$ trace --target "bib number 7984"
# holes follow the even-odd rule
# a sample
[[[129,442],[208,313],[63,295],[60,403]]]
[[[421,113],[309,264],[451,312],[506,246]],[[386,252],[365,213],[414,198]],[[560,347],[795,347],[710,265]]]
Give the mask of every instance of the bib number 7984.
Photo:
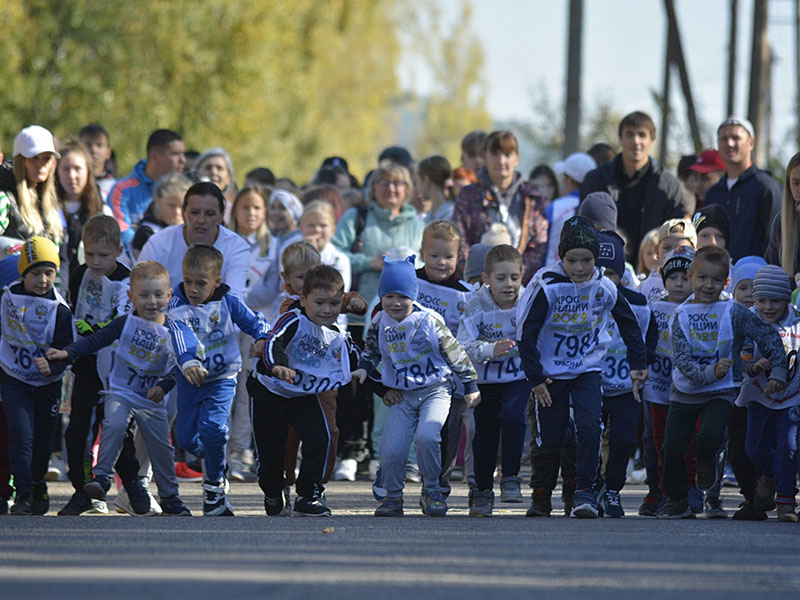
[[[575,334],[571,335],[566,335],[558,333],[553,333],[554,337],[557,341],[554,354],[559,357],[563,348],[566,357],[571,359],[575,358],[579,355],[585,355],[591,347],[599,342],[599,328],[595,328],[594,332],[587,333],[582,335]]]

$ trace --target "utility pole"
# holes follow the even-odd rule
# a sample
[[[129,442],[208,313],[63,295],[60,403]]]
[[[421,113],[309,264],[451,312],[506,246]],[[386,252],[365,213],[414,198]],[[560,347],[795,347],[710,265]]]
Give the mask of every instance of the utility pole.
[[[754,154],[754,161],[756,165],[763,167],[766,163],[766,149],[767,145],[762,138],[766,133],[765,122],[765,99],[767,91],[767,75],[769,55],[767,36],[768,0],[754,0],[753,35],[752,44],[748,110],[748,118],[754,126],[756,136]]]
[[[579,137],[581,114],[581,75],[582,41],[582,22],[583,0],[569,0],[569,11],[567,73],[567,85],[565,115],[565,157],[579,149]]]
[[[726,117],[735,114],[735,84],[736,62],[737,47],[736,46],[737,31],[738,11],[738,0],[730,0],[729,31],[728,60],[727,92]]]
[[[664,0],[669,26],[669,35],[674,51],[675,61],[678,68],[683,94],[686,102],[687,114],[688,119],[695,152],[699,154],[703,150],[702,141],[700,135],[687,67],[683,51],[673,0]]]
[[[660,132],[659,159],[662,164],[666,164],[668,156],[668,141],[669,123],[671,115],[671,103],[670,98],[671,94],[670,90],[671,86],[671,72],[673,61],[673,49],[671,44],[672,36],[669,34],[670,26],[668,21],[665,49],[664,76],[663,82],[662,105],[662,118]]]

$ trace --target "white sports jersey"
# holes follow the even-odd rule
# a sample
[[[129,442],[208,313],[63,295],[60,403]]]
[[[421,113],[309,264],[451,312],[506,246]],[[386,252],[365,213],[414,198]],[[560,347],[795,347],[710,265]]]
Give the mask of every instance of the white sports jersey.
[[[473,291],[462,291],[432,283],[418,278],[418,291],[417,303],[441,315],[449,329],[455,335],[465,310],[467,302]],[[464,286],[468,286],[467,282],[462,282]]]
[[[241,369],[241,355],[238,342],[238,329],[232,321],[227,303],[222,299],[197,306],[186,304],[170,308],[168,313],[171,319],[184,322],[194,333],[198,341],[197,356],[208,373],[207,380],[214,380],[235,377]]]
[[[464,319],[464,324],[472,339],[493,343],[505,339],[514,340],[517,326],[516,319],[516,307],[505,310],[497,310],[478,313]],[[507,383],[525,379],[526,377],[520,360],[518,347],[516,346],[502,357],[492,358],[481,364],[474,364],[478,376],[477,383],[482,384],[490,384]]]
[[[572,378],[584,373],[602,371],[607,347],[611,341],[607,323],[611,318],[611,311],[616,303],[618,291],[615,285],[596,268],[590,280],[579,284],[572,281],[554,281],[544,277],[549,271],[566,277],[561,261],[555,267],[542,269],[536,274],[523,295],[517,307],[517,340],[521,338],[525,319],[540,288],[544,291],[549,305],[548,313],[537,340],[544,375],[557,379]]]
[[[129,314],[119,338],[115,343],[112,366],[109,376],[109,393],[122,396],[138,404],[152,407],[153,403],[146,399],[147,391],[156,384],[158,380],[167,375],[176,365],[176,359],[168,329],[163,325]]]
[[[0,336],[0,365],[7,374],[25,383],[35,386],[43,386],[61,379],[62,374],[42,376],[33,362],[34,358],[43,357],[52,342],[54,333],[59,301],[40,297],[13,293],[5,286],[0,307],[0,319],[2,319],[2,336]]]
[[[659,335],[655,353],[655,360],[649,369],[649,375],[644,387],[644,399],[655,404],[668,405],[672,380],[672,373],[674,364],[671,335],[674,312],[679,305],[665,300],[660,300],[651,303],[650,308],[658,326]]]
[[[290,398],[317,394],[331,390],[337,390],[351,381],[350,362],[346,336],[336,329],[317,325],[295,308],[294,312],[299,315],[296,332],[284,349],[289,361],[289,367],[297,373],[294,383],[289,384],[275,377],[265,375],[254,370],[257,378],[267,389],[280,396]]]
[[[126,293],[129,288],[129,280],[112,281],[106,276],[99,277],[87,268],[81,281],[74,310],[75,320],[87,320],[94,324],[107,321],[117,314],[123,312],[122,308],[128,302]]]
[[[782,320],[773,326],[779,333],[788,357],[788,365],[787,386],[781,391],[767,398],[763,393],[767,382],[767,376],[763,372],[751,378],[743,385],[736,403],[741,406],[753,402],[757,402],[768,408],[777,410],[800,405],[800,379],[797,375],[797,357],[800,350],[800,309],[790,304],[787,316]],[[758,360],[762,355],[758,352],[756,346],[756,351],[753,356],[753,360]],[[757,314],[754,307],[750,310]]]
[[[616,396],[632,391],[632,382],[630,378],[630,366],[627,359],[627,348],[620,334],[615,320],[611,317],[608,321],[608,332],[612,341],[609,345],[604,358],[605,367],[601,374],[601,379],[604,396]],[[651,312],[649,306],[631,304],[631,308],[637,319],[644,340],[649,327]]]
[[[442,319],[439,315],[425,308],[414,311],[399,323],[381,311],[378,333],[378,342],[382,360],[382,383],[388,387],[401,390],[412,390],[432,386],[443,382],[451,377],[451,370],[441,354],[439,341],[434,324],[434,319]]]
[[[732,358],[733,332],[731,313],[733,302],[729,300],[721,300],[710,304],[686,302],[676,308],[674,318],[683,331],[687,341],[690,345],[693,359],[699,366],[715,365],[719,358]],[[677,366],[673,366],[673,383],[679,391],[689,394],[707,393],[741,386],[733,380],[733,369],[729,369],[724,377],[704,386],[699,386],[693,383],[681,373]]]

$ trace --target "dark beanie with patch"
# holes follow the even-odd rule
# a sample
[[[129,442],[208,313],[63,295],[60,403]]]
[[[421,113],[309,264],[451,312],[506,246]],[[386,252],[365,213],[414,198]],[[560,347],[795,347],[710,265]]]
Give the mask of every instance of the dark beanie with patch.
[[[599,254],[599,245],[597,233],[592,222],[589,218],[580,216],[573,216],[564,223],[561,234],[558,250],[559,256],[563,259],[567,252],[573,249],[580,248],[589,250],[596,259]]]
[[[620,277],[624,274],[625,268],[624,241],[615,231],[601,231],[597,233],[599,245],[599,253],[597,259],[597,266],[611,269],[617,273]]]
[[[726,243],[726,247],[730,245],[730,221],[726,210],[722,205],[714,204],[705,206],[693,216],[693,223],[696,233],[699,235],[702,230],[707,227],[713,227],[719,231],[725,239]]]

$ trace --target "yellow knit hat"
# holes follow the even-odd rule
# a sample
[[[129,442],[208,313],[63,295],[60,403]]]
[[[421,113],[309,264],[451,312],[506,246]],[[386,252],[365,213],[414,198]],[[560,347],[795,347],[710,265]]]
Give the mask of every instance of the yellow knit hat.
[[[27,271],[31,268],[42,265],[50,265],[57,269],[60,267],[60,260],[57,246],[51,240],[39,236],[35,236],[25,242],[21,250],[18,265],[18,270],[20,274],[24,276]]]

